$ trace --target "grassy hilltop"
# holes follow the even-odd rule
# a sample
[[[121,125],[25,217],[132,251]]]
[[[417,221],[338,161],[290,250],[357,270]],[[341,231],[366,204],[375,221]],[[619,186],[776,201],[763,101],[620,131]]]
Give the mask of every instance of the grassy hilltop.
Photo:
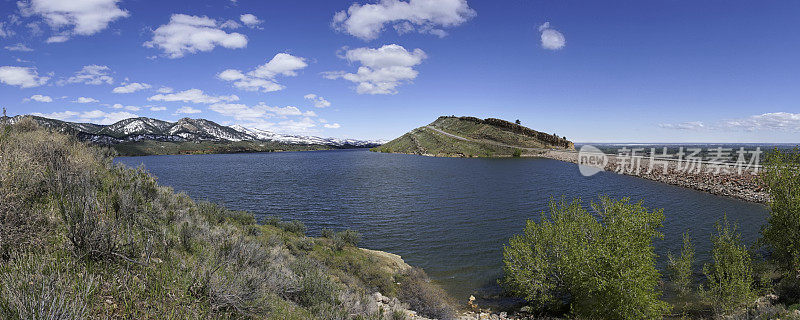
[[[12,126],[0,124],[0,319],[405,319],[409,308],[429,317],[444,317],[453,312],[442,290],[433,285],[421,270],[408,266],[398,256],[357,248],[359,235],[352,231],[324,231],[321,238],[306,237],[303,223],[270,219],[259,224],[251,213],[231,211],[210,203],[195,202],[187,196],[158,185],[155,179],[145,172],[113,164],[109,149],[92,147],[70,136],[42,128],[32,121],[24,120]]]
[[[493,118],[481,119],[470,117],[443,116],[426,126],[417,128],[392,141],[372,149],[379,152],[417,154],[439,156],[482,157],[493,157],[516,156],[535,154],[542,149],[574,149],[573,143],[563,137],[533,130],[515,123]]]

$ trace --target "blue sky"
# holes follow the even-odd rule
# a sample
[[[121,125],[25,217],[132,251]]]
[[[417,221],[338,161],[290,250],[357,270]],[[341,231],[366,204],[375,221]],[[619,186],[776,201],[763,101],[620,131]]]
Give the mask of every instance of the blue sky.
[[[171,120],[194,117],[282,132],[353,138],[393,138],[446,114],[518,119],[533,129],[555,133],[580,142],[800,142],[800,36],[800,1],[477,1],[473,0],[289,1],[219,1],[5,0],[0,5],[0,103],[11,115],[35,113],[67,120],[107,123],[132,115]]]

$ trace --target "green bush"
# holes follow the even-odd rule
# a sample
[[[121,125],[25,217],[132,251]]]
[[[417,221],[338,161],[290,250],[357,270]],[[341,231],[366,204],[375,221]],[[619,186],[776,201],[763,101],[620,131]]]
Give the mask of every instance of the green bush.
[[[347,229],[349,230],[346,230],[335,233],[332,239],[334,244],[334,248],[337,250],[341,250],[346,247],[350,246],[351,247],[356,247],[361,238],[360,234],[356,231]]]
[[[628,199],[614,200],[603,196],[599,203],[592,203],[593,213],[586,210],[579,199],[569,203],[552,201],[550,207],[550,216],[542,214],[539,222],[528,220],[523,234],[512,237],[503,252],[505,277],[503,283],[514,293],[525,298],[535,308],[563,312],[570,309],[578,318],[651,319],[660,318],[670,309],[666,303],[659,300],[660,294],[656,289],[661,275],[655,267],[655,255],[652,243],[653,239],[663,237],[659,230],[665,217],[661,210],[649,210],[638,203],[630,203]]]
[[[678,291],[682,295],[688,294],[691,290],[694,256],[695,252],[687,231],[683,236],[683,244],[680,257],[676,259],[670,252],[668,255],[668,267],[670,278]]]
[[[303,222],[302,222],[298,220],[293,220],[289,222],[284,222],[280,223],[280,227],[284,230],[298,235],[304,235],[307,229]]]
[[[755,294],[753,290],[753,268],[751,258],[746,248],[742,243],[735,225],[731,226],[725,217],[722,222],[716,224],[716,234],[712,234],[712,249],[713,265],[704,264],[703,271],[707,279],[706,289],[702,293],[706,300],[713,305],[717,313],[727,313],[746,306],[755,300]]]
[[[800,269],[800,159],[800,150],[796,149],[791,152],[783,152],[776,150],[765,155],[764,168],[760,175],[767,187],[771,199],[769,203],[770,213],[767,224],[762,231],[763,241],[771,251],[771,257],[787,272],[795,277]]]

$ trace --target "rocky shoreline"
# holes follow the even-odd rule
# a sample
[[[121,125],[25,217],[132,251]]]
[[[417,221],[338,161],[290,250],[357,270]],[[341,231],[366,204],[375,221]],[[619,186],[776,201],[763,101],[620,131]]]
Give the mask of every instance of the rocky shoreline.
[[[709,166],[696,172],[688,172],[677,167],[681,164],[674,162],[668,162],[666,173],[661,163],[654,163],[652,169],[648,158],[637,158],[637,162],[612,155],[607,155],[608,160],[603,170],[606,171],[629,175],[692,189],[717,195],[737,198],[746,201],[760,203],[767,203],[769,199],[766,187],[760,179],[755,168],[740,172],[729,167],[716,169]],[[578,153],[574,152],[555,150],[548,150],[534,156],[574,163],[578,164]],[[623,169],[619,170],[621,164]]]

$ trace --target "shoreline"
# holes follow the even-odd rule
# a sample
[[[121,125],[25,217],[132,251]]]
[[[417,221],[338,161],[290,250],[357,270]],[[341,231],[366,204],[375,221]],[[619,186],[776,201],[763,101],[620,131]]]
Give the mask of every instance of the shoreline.
[[[741,175],[735,174],[711,174],[706,172],[694,173],[677,172],[675,163],[670,163],[666,175],[658,165],[648,174],[649,163],[647,157],[639,160],[639,171],[627,170],[621,173],[615,171],[616,159],[615,155],[606,155],[613,160],[608,162],[603,171],[631,176],[695,190],[715,195],[730,197],[749,202],[764,204],[769,203],[769,197],[765,187],[761,182],[757,174],[745,173]],[[578,153],[560,150],[539,150],[522,154],[521,158],[542,158],[578,164]],[[424,156],[431,157],[472,158],[461,154],[429,154],[393,152],[392,153]],[[475,157],[478,158],[512,158],[512,156],[494,156],[492,157]]]

